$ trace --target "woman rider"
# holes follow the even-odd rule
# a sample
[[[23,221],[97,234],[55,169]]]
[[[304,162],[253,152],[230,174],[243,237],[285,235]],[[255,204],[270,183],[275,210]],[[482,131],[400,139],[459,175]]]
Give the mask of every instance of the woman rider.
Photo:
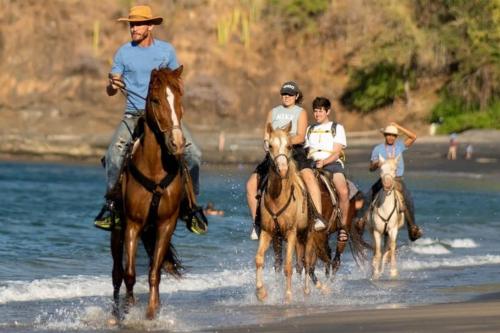
[[[320,217],[322,212],[321,199],[321,195],[317,181],[312,170],[310,161],[308,161],[304,147],[306,131],[308,125],[307,112],[300,106],[303,96],[300,90],[295,82],[290,81],[284,83],[280,89],[281,99],[281,105],[274,108],[268,113],[266,123],[264,128],[270,123],[274,129],[284,127],[291,122],[292,126],[290,133],[290,139],[293,146],[293,151],[292,155],[295,161],[316,209],[318,214],[314,221],[314,226],[315,230],[323,230],[326,226]],[[257,240],[260,226],[260,221],[256,221],[256,214],[258,202],[257,197],[259,186],[262,180],[268,172],[271,161],[268,151],[269,146],[268,139],[268,132],[264,130],[264,148],[267,154],[264,160],[260,163],[252,174],[247,182],[247,200],[251,215],[254,222],[251,238]]]

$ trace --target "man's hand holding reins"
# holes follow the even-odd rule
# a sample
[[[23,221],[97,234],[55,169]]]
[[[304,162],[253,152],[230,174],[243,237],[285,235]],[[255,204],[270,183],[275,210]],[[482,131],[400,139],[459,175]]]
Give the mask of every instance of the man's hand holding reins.
[[[125,84],[122,79],[121,75],[117,75],[115,74],[109,73],[108,78],[109,79],[107,89],[106,89],[109,96],[113,96],[117,93],[118,89],[123,89],[125,88]]]

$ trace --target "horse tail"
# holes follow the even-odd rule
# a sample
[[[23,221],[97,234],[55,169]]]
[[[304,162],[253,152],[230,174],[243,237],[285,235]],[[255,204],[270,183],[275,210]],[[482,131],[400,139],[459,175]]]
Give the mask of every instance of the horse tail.
[[[356,263],[359,267],[363,267],[368,258],[367,252],[373,248],[363,239],[363,235],[359,231],[355,223],[351,223],[349,233],[350,235],[349,240],[349,244],[353,258]],[[348,219],[352,222],[355,214],[354,199],[351,199],[349,209],[348,215]]]
[[[171,275],[176,278],[181,278],[182,276],[182,272],[181,272],[184,268],[179,258],[178,257],[177,252],[173,244],[170,241],[169,247],[165,255],[164,261],[162,266],[166,273],[170,274]]]
[[[176,278],[180,278],[182,275],[181,270],[184,268],[181,263],[178,257],[177,252],[175,248],[171,242],[170,242],[163,261],[162,268],[169,274]],[[142,240],[147,253],[151,261],[154,252],[156,240],[156,229],[151,227],[147,228],[142,232],[141,237]]]

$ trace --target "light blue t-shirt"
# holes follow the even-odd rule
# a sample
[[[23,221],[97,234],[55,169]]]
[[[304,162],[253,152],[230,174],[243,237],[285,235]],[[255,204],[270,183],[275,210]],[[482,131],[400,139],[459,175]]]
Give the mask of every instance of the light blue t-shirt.
[[[394,158],[401,154],[401,158],[400,158],[398,163],[396,172],[396,176],[399,177],[403,176],[404,172],[404,164],[403,153],[407,148],[404,143],[400,140],[396,140],[393,145],[388,145],[384,143],[378,145],[373,148],[371,156],[371,161],[379,161],[379,154],[384,158]]]
[[[299,117],[303,109],[297,105],[293,105],[287,108],[282,105],[280,105],[272,109],[272,120],[271,122],[273,129],[282,128],[289,124],[291,121],[292,125],[290,135],[296,135],[297,131]]]
[[[174,70],[179,67],[174,47],[169,43],[155,39],[150,47],[141,47],[131,42],[126,43],[119,48],[115,55],[111,71],[112,74],[121,74],[127,90],[134,93],[128,93],[125,112],[133,114],[145,109],[145,100],[140,97],[146,98],[149,85],[151,72],[153,69],[168,68]]]

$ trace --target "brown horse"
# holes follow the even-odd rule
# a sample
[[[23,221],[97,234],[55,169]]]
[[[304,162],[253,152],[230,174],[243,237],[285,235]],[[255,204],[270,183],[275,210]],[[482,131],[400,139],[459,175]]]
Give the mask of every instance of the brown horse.
[[[297,239],[297,233],[307,232],[308,226],[308,212],[304,185],[299,175],[292,157],[292,150],[289,141],[290,124],[284,129],[273,130],[272,126],[268,124],[267,131],[269,135],[269,153],[272,160],[267,185],[261,198],[260,206],[261,228],[257,253],[255,258],[256,268],[256,294],[259,300],[263,300],[268,296],[263,279],[263,272],[265,253],[271,243],[284,238],[287,242],[284,273],[286,278],[285,299],[288,303],[292,298],[291,281],[293,269],[292,263]]]
[[[130,159],[127,163],[122,184],[123,216],[125,220],[124,230],[113,230],[111,237],[111,244],[113,259],[113,276],[115,312],[118,308],[120,287],[123,279],[126,286],[126,300],[129,305],[135,303],[133,288],[136,281],[135,262],[139,236],[141,237],[150,259],[149,274],[149,302],[146,313],[148,319],[154,318],[159,308],[159,286],[162,266],[169,273],[175,276],[180,276],[180,265],[171,242],[172,235],[176,227],[180,204],[184,194],[182,163],[184,147],[184,138],[180,127],[182,115],[182,89],[180,79],[182,66],[176,70],[162,69],[152,71],[146,103],[144,132]],[[125,247],[126,260],[125,271],[123,267],[123,251]]]
[[[321,192],[323,212],[323,218],[328,221],[326,230],[317,231],[311,230],[308,236],[307,247],[312,247],[299,252],[297,256],[303,260],[297,260],[297,270],[301,273],[303,263],[307,262],[309,266],[309,270],[306,269],[307,274],[312,280],[314,285],[318,288],[327,291],[328,287],[321,284],[318,279],[315,273],[315,266],[318,258],[324,262],[326,275],[334,277],[340,267],[341,261],[341,256],[345,249],[348,241],[343,241],[337,234],[337,239],[335,255],[332,259],[329,241],[330,235],[335,233],[339,234],[340,230],[343,229],[348,233],[352,253],[356,262],[365,260],[367,245],[363,240],[357,231],[352,221],[356,213],[356,202],[357,198],[354,195],[349,201],[349,206],[347,214],[346,226],[342,228],[341,223],[341,212],[338,206],[339,199],[331,181],[331,175],[317,169],[316,173]]]

